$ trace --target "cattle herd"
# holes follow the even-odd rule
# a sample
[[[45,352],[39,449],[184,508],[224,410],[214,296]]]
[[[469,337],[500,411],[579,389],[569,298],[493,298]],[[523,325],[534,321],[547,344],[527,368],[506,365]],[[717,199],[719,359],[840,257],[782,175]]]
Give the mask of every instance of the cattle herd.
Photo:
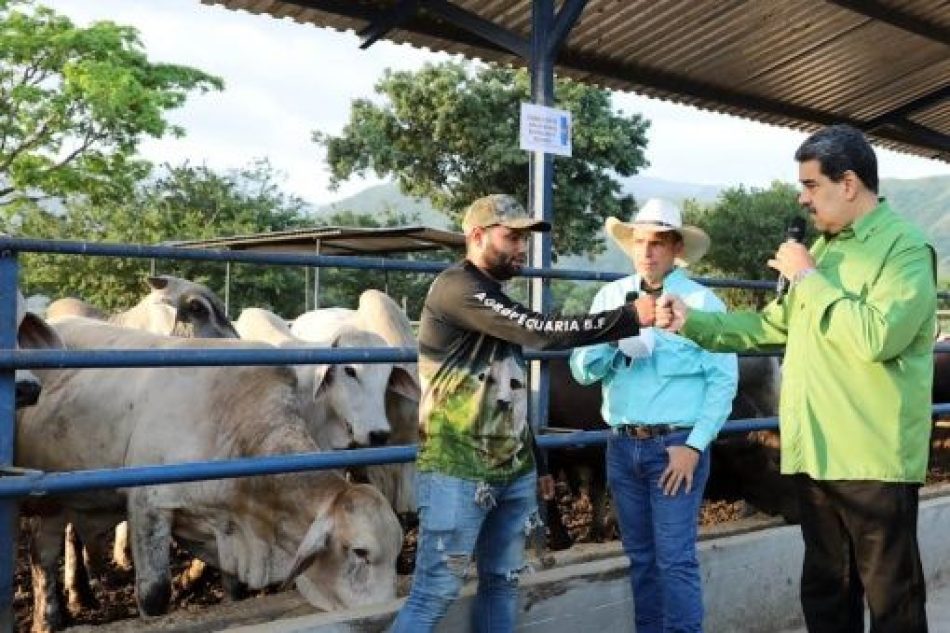
[[[387,601],[395,596],[396,568],[405,526],[415,511],[412,464],[393,464],[341,472],[298,473],[90,492],[24,500],[19,508],[26,524],[33,592],[33,631],[60,629],[89,590],[81,586],[88,575],[95,577],[110,556],[116,564],[134,568],[136,602],[140,614],[155,615],[167,610],[171,591],[170,553],[173,541],[196,558],[196,564],[217,567],[229,588],[294,584],[311,605],[329,610]],[[416,442],[420,381],[414,363],[350,363],[334,365],[16,371],[16,466],[47,472],[238,458]],[[246,309],[232,324],[220,300],[203,285],[173,277],[149,277],[149,293],[129,311],[111,316],[77,299],[59,299],[48,306],[45,321],[23,309],[23,296],[17,298],[17,343],[22,348],[121,349],[416,347],[412,327],[403,311],[383,292],[366,290],[355,310],[332,308],[307,312],[290,323],[265,309]],[[795,521],[797,509],[777,468],[777,444],[772,433],[728,435],[714,445],[714,470],[706,495],[726,499],[743,498],[764,511]],[[549,425],[555,429],[601,429],[599,388],[578,386],[570,377],[565,361],[553,361]],[[748,357],[741,360],[739,392],[732,411],[735,419],[776,415],[780,365],[775,357]],[[601,538],[605,507],[603,450],[597,447],[550,453],[551,469],[587,491],[594,507],[593,538]],[[949,355],[936,355],[935,402],[947,402]],[[567,546],[570,541],[553,503],[548,510],[552,549]],[[65,578],[57,572],[65,552]],[[115,535],[115,549],[107,552],[106,543]]]

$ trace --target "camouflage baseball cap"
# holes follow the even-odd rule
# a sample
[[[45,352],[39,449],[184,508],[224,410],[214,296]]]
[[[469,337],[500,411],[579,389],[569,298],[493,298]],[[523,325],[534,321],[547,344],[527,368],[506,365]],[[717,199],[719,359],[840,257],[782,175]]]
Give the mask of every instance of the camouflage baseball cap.
[[[476,227],[487,227],[499,225],[514,229],[526,229],[544,232],[550,231],[551,227],[550,223],[532,218],[526,211],[512,196],[504,194],[494,194],[477,199],[466,210],[462,224],[464,232]]]

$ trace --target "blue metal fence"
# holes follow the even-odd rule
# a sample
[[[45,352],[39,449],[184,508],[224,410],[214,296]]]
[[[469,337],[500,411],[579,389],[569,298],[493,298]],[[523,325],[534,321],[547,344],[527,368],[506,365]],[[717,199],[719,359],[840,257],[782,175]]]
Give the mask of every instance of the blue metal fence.
[[[415,457],[415,446],[400,446],[191,463],[68,472],[47,473],[12,467],[15,415],[14,375],[17,368],[121,367],[306,364],[409,362],[416,360],[416,351],[409,348],[277,349],[105,350],[95,351],[15,350],[15,297],[18,272],[17,252],[31,252],[96,256],[256,263],[260,264],[346,268],[437,273],[449,264],[376,258],[189,250],[166,247],[43,240],[0,237],[0,467],[7,476],[0,478],[0,610],[12,603],[16,497],[72,493],[85,490],[149,485],[412,461]],[[538,443],[544,448],[603,444],[610,435],[606,430],[541,436]],[[609,281],[625,275],[573,270],[548,270],[526,269],[525,276],[580,280]],[[777,428],[776,417],[727,423],[724,433]],[[709,286],[771,290],[775,284],[768,282],[697,278]],[[568,352],[537,352],[525,354],[529,360],[565,357]],[[950,403],[934,406],[934,414],[950,414]],[[950,344],[938,345],[938,353],[950,353]],[[781,353],[765,352],[748,355],[776,355]],[[950,299],[950,293],[941,293],[942,300]]]
[[[48,368],[171,367],[225,365],[240,366],[256,365],[415,362],[416,352],[411,348],[281,349],[204,349],[170,350],[146,349],[79,351],[13,349],[14,301],[0,301],[0,465],[12,465],[14,408],[13,383],[15,368]],[[403,446],[326,452],[312,455],[295,455],[173,465],[135,467],[66,473],[48,473],[8,468],[7,474],[20,476],[0,478],[0,500],[21,496],[73,492],[94,488],[108,488],[323,469],[411,461],[415,455],[415,447]],[[16,287],[18,252],[92,256],[238,262],[277,265],[329,267],[438,273],[450,264],[360,257],[282,254],[180,249],[171,247],[14,238],[0,236],[0,296],[13,298]],[[540,437],[539,443],[546,448],[604,443],[608,435],[601,430]],[[549,270],[525,269],[525,276],[602,281],[618,279],[625,274],[570,270]],[[772,282],[698,278],[700,282],[711,286],[771,290],[775,286]],[[775,417],[727,424],[726,432],[740,432],[777,427]],[[526,352],[528,361],[567,357],[569,351]],[[753,352],[742,355],[759,356],[778,355],[782,352]],[[950,353],[950,344],[937,345],[937,351]],[[935,413],[947,411],[935,406]]]

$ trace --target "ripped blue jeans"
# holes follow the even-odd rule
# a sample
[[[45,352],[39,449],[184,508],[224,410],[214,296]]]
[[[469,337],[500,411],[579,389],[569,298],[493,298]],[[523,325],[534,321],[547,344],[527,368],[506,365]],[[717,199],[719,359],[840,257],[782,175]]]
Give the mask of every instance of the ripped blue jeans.
[[[517,613],[518,579],[524,568],[525,536],[537,526],[536,474],[532,472],[505,485],[492,485],[426,471],[415,476],[420,519],[415,572],[409,597],[393,623],[390,633],[422,633],[432,631],[458,595],[473,562],[478,574],[478,589],[472,612],[472,631],[479,633],[507,633],[514,630]]]

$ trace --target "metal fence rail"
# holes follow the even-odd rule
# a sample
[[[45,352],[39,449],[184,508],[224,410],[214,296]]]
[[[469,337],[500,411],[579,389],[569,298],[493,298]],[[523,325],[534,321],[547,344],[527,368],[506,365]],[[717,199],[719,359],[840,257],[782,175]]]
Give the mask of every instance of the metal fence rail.
[[[136,349],[114,350],[0,350],[0,370],[25,369],[109,368],[227,366],[304,365],[313,364],[376,363],[417,362],[417,352],[411,348],[355,348],[334,348],[228,349],[224,348],[204,349]],[[525,352],[526,360],[548,360],[568,357],[569,351],[547,351],[543,352]],[[764,351],[760,352],[742,352],[738,356],[781,356],[783,351]],[[950,343],[935,344],[934,352],[939,354],[950,353]]]
[[[48,240],[0,236],[0,253],[28,252],[54,254],[137,258],[150,259],[154,258],[195,261],[209,261],[320,267],[336,267],[366,270],[385,270],[424,273],[438,273],[448,267],[450,263],[378,258],[361,256],[302,255],[279,253],[256,253],[252,252],[193,249],[183,249],[165,246],[133,245],[60,240]],[[525,267],[521,276],[584,281],[614,281],[630,273],[603,272],[574,269],[543,269]],[[775,290],[775,281],[726,279],[695,277],[696,281],[706,286],[758,290]],[[943,300],[950,301],[950,292],[941,292],[937,295]]]
[[[19,476],[0,478],[0,499],[73,493],[88,490],[179,483],[215,479],[266,475],[415,461],[416,447],[412,445],[396,446],[332,451],[162,465],[125,467],[120,468],[49,473],[26,469],[11,469],[3,474]],[[542,435],[537,439],[543,449],[575,448],[606,443],[612,434],[609,430],[600,430]],[[777,416],[726,422],[720,434],[735,434],[761,430],[775,430],[778,426]],[[950,403],[933,406],[933,416],[950,414]]]

